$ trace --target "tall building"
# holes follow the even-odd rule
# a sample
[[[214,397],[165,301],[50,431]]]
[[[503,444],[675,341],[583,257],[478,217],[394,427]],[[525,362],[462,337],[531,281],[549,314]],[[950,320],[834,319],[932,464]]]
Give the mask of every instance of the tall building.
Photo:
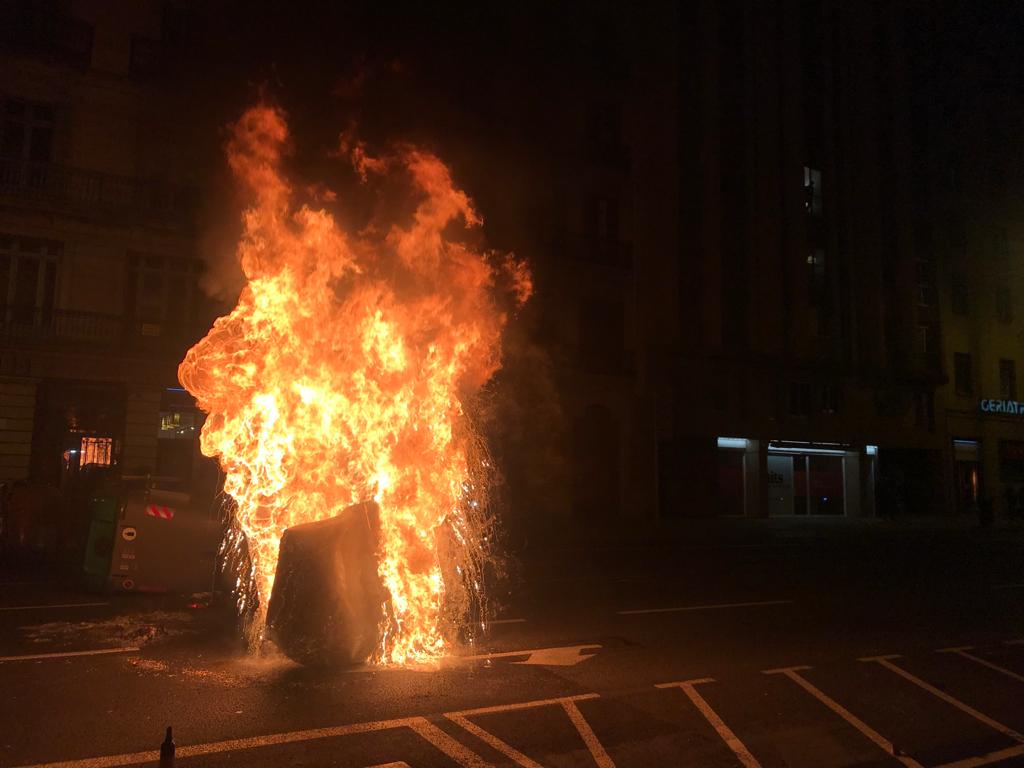
[[[196,415],[176,385],[176,364],[203,327],[198,318],[209,314],[198,289],[195,182],[178,128],[183,122],[163,96],[163,67],[173,53],[180,24],[172,9],[159,2],[35,2],[28,0],[0,5],[0,424],[0,481],[26,480],[65,489],[83,466],[119,464],[125,472],[190,477],[195,456]]]

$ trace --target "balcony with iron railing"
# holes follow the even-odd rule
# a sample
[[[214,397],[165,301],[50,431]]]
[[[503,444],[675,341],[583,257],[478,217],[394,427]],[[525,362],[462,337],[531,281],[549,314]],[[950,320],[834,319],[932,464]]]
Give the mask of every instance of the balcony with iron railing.
[[[34,162],[19,158],[0,158],[0,197],[77,211],[89,215],[119,218],[132,222],[150,222],[186,228],[194,224],[197,196],[195,189],[155,180],[143,180],[46,162]]]
[[[0,306],[0,348],[32,349],[148,357],[180,357],[206,330],[195,323],[149,323],[130,317],[82,311],[24,306]]]

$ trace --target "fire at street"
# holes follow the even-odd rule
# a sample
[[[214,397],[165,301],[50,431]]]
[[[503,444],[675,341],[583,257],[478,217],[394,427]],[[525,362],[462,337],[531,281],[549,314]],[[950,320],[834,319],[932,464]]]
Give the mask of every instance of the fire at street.
[[[233,499],[252,573],[239,576],[239,605],[249,616],[251,644],[260,645],[284,533],[295,526],[335,517],[351,504],[376,501],[379,509],[371,526],[379,539],[361,537],[380,554],[379,572],[388,596],[380,647],[361,656],[397,662],[435,658],[443,650],[442,612],[465,624],[482,609],[491,459],[475,430],[468,404],[500,365],[501,332],[510,311],[527,300],[532,289],[527,268],[513,257],[478,253],[444,234],[456,220],[469,228],[482,223],[464,192],[456,188],[440,159],[408,147],[395,157],[371,158],[360,143],[350,148],[357,171],[365,175],[402,173],[420,197],[409,222],[370,221],[351,239],[326,211],[303,206],[293,210],[292,188],[279,169],[288,131],[281,113],[263,106],[248,111],[235,126],[228,150],[232,170],[257,199],[246,211],[239,256],[247,282],[234,312],[216,321],[211,332],[190,351],[179,369],[180,380],[208,415],[201,437],[202,452],[218,459],[226,474],[224,491]],[[337,632],[360,637],[371,634],[363,611],[347,613],[354,626],[336,625]]]
[[[706,768],[1024,767],[1024,396],[1019,393],[1024,291],[1024,6],[980,0],[694,0],[417,4],[356,0],[0,0],[0,768],[335,766],[342,768],[638,768],[685,765]]]

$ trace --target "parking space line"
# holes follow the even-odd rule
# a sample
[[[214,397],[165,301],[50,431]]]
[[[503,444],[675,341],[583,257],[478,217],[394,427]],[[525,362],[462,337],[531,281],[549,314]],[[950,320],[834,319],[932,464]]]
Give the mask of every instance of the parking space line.
[[[597,762],[601,768],[614,768],[614,765],[581,714],[576,712],[593,743],[600,752],[596,753],[586,735],[569,710],[570,705],[575,710],[575,702],[599,698],[598,694],[587,694],[478,708],[445,713],[444,716],[510,759],[523,768],[544,768],[542,766],[503,740],[468,719],[470,716],[492,714],[536,708],[560,704],[566,711],[596,761],[601,753],[607,762]]]
[[[523,768],[544,768],[542,766],[514,748],[506,742],[475,724],[467,718],[459,713],[447,713],[445,716],[462,728],[507,757]]]
[[[616,612],[620,615],[636,615],[710,610],[778,605],[791,604],[795,601],[787,599],[785,600],[775,600],[699,605],[675,607],[641,609],[623,610]]]
[[[466,747],[422,717],[414,717],[391,720],[368,722],[234,739],[195,745],[178,746],[175,756],[180,759],[286,744],[408,727],[432,744],[465,768],[489,768],[489,764]],[[160,759],[157,751],[141,752],[21,766],[20,768],[109,768],[150,763],[154,764]]]
[[[1024,683],[1024,676],[987,660],[970,653],[968,651],[973,650],[973,646],[965,646],[961,647],[939,649],[937,652],[957,655],[1016,680]]]
[[[696,685],[715,682],[713,678],[702,678],[690,680],[655,685],[658,689],[680,688],[687,696],[735,755],[746,768],[760,768],[760,763],[754,758],[745,745],[726,724],[702,696],[696,690]]]
[[[977,757],[967,758],[935,767],[938,768],[979,768],[986,765],[1003,761],[1024,754],[1024,745],[1018,745]]]
[[[31,654],[0,657],[0,662],[11,662],[75,657],[130,653],[138,652],[141,649],[137,647],[125,647],[121,648],[112,648],[80,651],[58,652],[39,654]]]
[[[465,768],[490,768],[490,764],[482,759],[475,753],[438,727],[422,717],[410,718],[408,726],[421,737]]]
[[[886,656],[866,657],[859,661],[877,663],[907,680],[993,729],[1019,742],[1024,743],[1024,735],[998,722],[981,712],[893,663],[892,659],[900,657],[897,655],[884,655]]]
[[[561,703],[599,768],[615,768],[615,765],[578,707],[574,700],[562,699]]]
[[[70,608],[89,607],[108,606],[109,602],[87,602],[85,603],[59,604],[48,604],[17,606],[0,606],[0,611],[17,611],[30,610],[51,609]]]
[[[782,674],[790,679],[856,729],[885,752],[909,768],[924,768],[921,764],[909,756],[900,753],[894,743],[884,737],[855,715],[804,678],[799,672],[812,668],[808,666],[795,666],[762,671],[768,675]]]

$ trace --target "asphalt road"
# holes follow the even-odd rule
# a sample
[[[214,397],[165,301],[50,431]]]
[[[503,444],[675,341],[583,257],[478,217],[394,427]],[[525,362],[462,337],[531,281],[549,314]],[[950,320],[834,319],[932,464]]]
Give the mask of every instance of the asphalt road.
[[[642,546],[549,550],[525,558],[518,583],[501,597],[501,614],[481,639],[431,668],[312,670],[279,658],[249,658],[239,649],[218,610],[204,600],[90,594],[8,573],[0,581],[0,766],[86,766],[155,765],[165,725],[173,724],[178,747],[177,766],[211,768],[215,766],[684,766],[1024,766],[1024,538],[1019,531],[901,531],[808,527],[783,535],[716,538]]]

